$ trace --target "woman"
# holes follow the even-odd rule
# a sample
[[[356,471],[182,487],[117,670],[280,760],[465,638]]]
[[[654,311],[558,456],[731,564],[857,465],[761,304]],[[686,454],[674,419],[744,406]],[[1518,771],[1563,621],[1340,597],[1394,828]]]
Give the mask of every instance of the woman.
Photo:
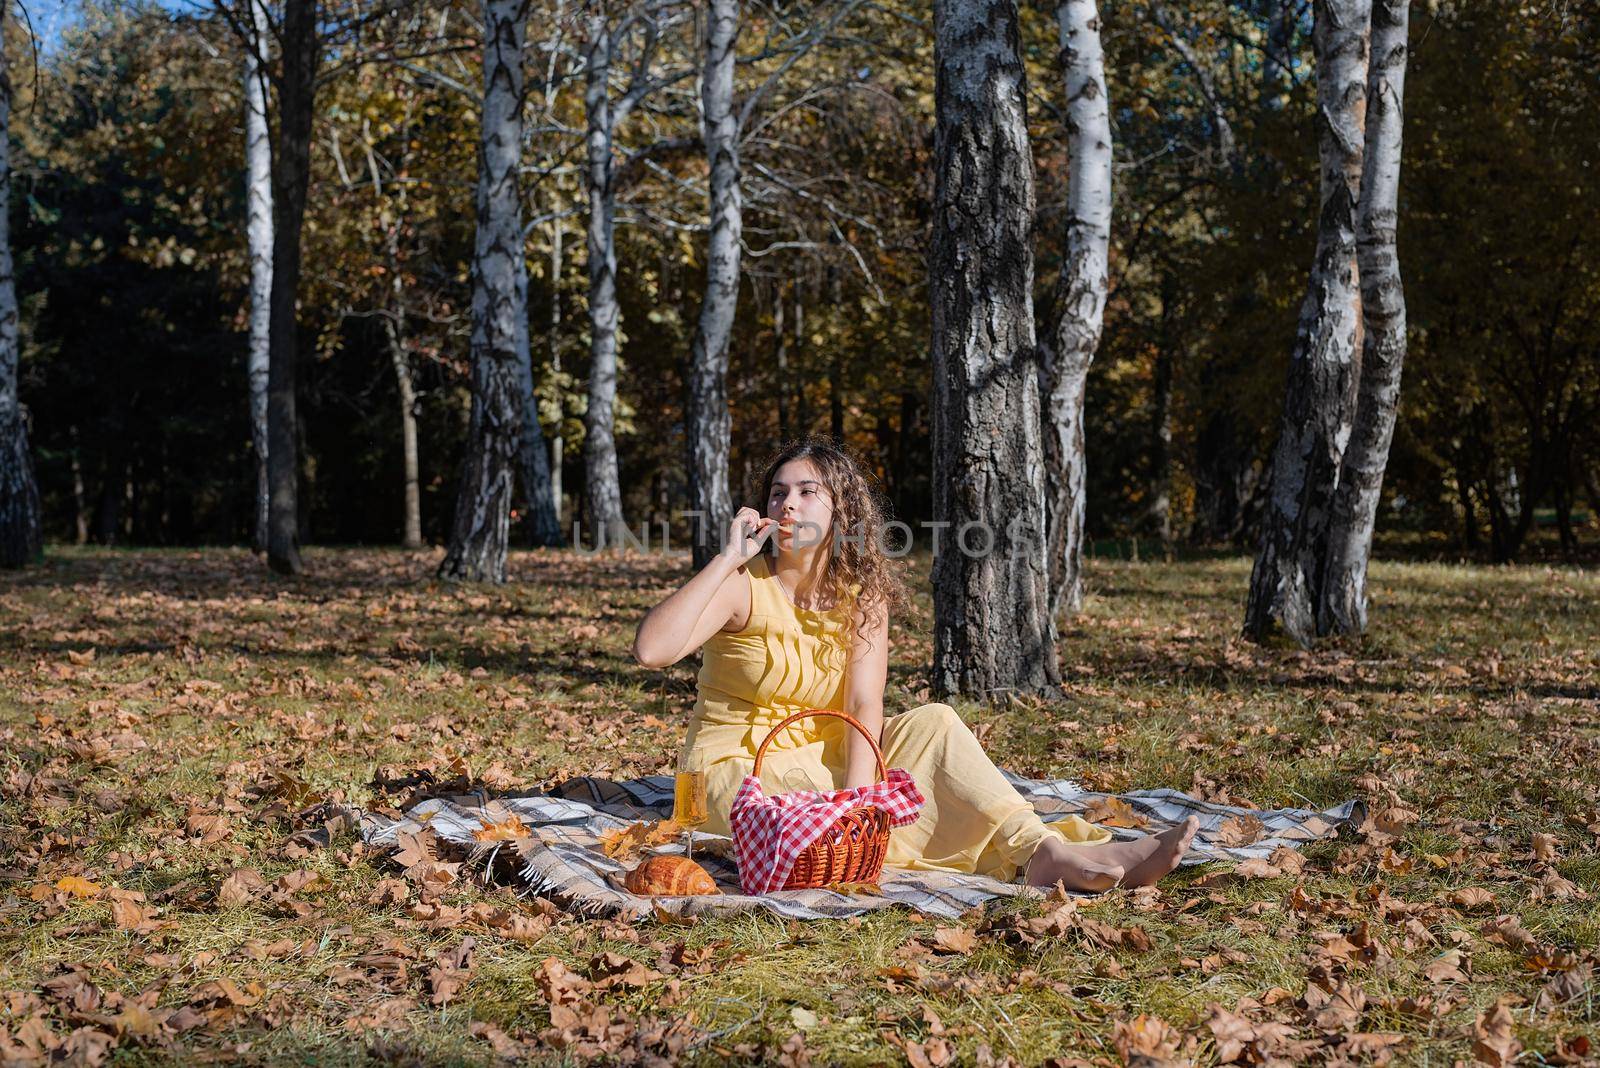
[[[986,755],[950,705],[933,702],[885,720],[883,702],[888,660],[889,614],[907,601],[878,541],[884,512],[857,461],[827,441],[812,439],[784,449],[769,463],[761,482],[765,516],[747,506],[734,517],[722,553],[642,619],[631,652],[646,667],[665,667],[704,646],[697,700],[680,757],[698,749],[706,761],[709,820],[704,829],[727,835],[729,808],[763,738],[787,715],[805,708],[826,708],[848,712],[879,740],[887,766],[906,768],[928,800],[917,822],[892,830],[886,864],[897,868],[981,873],[1009,882],[1022,872],[1028,884],[1093,890],[1150,884],[1174,868],[1195,833],[1196,821],[1132,842],[1114,842],[1107,831],[1075,817],[1046,825]],[[797,720],[774,738],[763,759],[762,786],[770,793],[796,789],[843,789],[873,783],[877,773],[872,751],[860,734],[836,717]]]

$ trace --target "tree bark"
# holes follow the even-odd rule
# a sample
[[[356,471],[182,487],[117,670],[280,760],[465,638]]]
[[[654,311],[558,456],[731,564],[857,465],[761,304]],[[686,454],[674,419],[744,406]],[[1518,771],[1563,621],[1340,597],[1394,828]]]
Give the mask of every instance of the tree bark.
[[[564,544],[551,479],[551,462],[539,415],[538,400],[532,365],[528,326],[524,318],[517,336],[518,365],[516,369],[517,388],[522,407],[517,448],[517,459],[520,466],[524,499],[531,523],[531,544],[537,547],[558,547]],[[523,282],[523,313],[526,314],[526,267],[519,261]]]
[[[1147,514],[1164,547],[1170,547],[1172,541],[1171,492],[1172,397],[1176,358],[1175,348],[1177,341],[1169,329],[1165,329],[1155,355],[1150,433],[1150,502]],[[1169,288],[1164,300],[1169,302],[1173,295]],[[1163,318],[1168,318],[1168,311],[1164,307]]]
[[[304,570],[299,547],[299,462],[296,419],[297,355],[296,297],[300,272],[302,226],[309,179],[309,155],[314,109],[315,80],[320,58],[316,0],[285,0],[282,33],[282,78],[279,91],[278,151],[273,166],[273,257],[270,300],[267,457],[269,477],[268,567],[279,574],[299,574]]]
[[[9,233],[10,152],[9,123],[13,90],[4,54],[6,13],[0,10],[0,568],[19,568],[41,558],[43,542],[41,504],[34,473],[25,417],[18,392],[19,343],[19,317]]]
[[[416,400],[412,371],[406,344],[407,313],[399,254],[398,219],[386,234],[389,258],[389,276],[391,280],[391,313],[382,317],[387,336],[400,404],[403,453],[404,503],[402,548],[416,549],[422,546]]]
[[[1034,177],[1025,113],[1026,91],[1015,0],[935,0],[936,93],[934,221],[930,264],[934,390],[934,514],[942,527],[934,556],[934,689],[942,695],[960,693],[991,701],[1023,693],[1055,693],[1060,688],[1045,547],[1044,456],[1032,298]]]
[[[614,413],[617,389],[617,334],[620,317],[616,283],[617,265],[614,238],[614,195],[613,122],[609,96],[610,58],[610,32],[602,15],[589,18],[589,52],[586,66],[587,172],[589,207],[587,252],[589,284],[590,366],[585,427],[584,457],[585,467],[584,522],[594,546],[620,545],[624,520],[614,434]]]
[[[1357,356],[1361,345],[1361,311],[1356,258],[1357,205],[1362,171],[1364,106],[1371,0],[1315,0],[1313,42],[1317,68],[1321,192],[1317,248],[1291,357],[1260,550],[1252,574],[1243,631],[1259,641],[1278,628],[1304,646],[1315,638],[1326,539],[1344,450],[1352,429]]]
[[[839,345],[835,343],[830,353],[829,374],[829,433],[835,442],[842,442],[844,438],[844,363]],[[828,302],[835,314],[843,314],[843,302],[840,270],[836,265],[829,265],[827,272]]]
[[[1112,147],[1099,18],[1094,0],[1068,0],[1057,7],[1061,63],[1065,86],[1070,167],[1065,253],[1054,301],[1057,314],[1053,343],[1043,347],[1042,369],[1046,391],[1046,447],[1048,535],[1052,620],[1062,611],[1077,612],[1083,604],[1082,553],[1086,480],[1083,404],[1088,371],[1100,339],[1107,289],[1107,264],[1110,229]]]
[[[742,211],[736,117],[733,96],[739,9],[738,0],[708,0],[702,85],[703,137],[710,165],[710,224],[706,289],[693,341],[687,387],[686,424],[689,493],[692,509],[699,513],[692,554],[695,570],[702,569],[721,548],[720,542],[732,522],[733,507],[729,489],[729,453],[731,422],[727,392],[728,350],[738,299]]]
[[[787,441],[790,437],[788,391],[789,387],[788,338],[785,329],[784,286],[779,282],[775,287],[773,319],[774,357],[776,376],[776,394],[777,416],[780,440]]]
[[[1362,341],[1355,421],[1340,471],[1328,540],[1318,624],[1319,635],[1362,633],[1367,624],[1367,572],[1383,480],[1393,436],[1406,343],[1406,310],[1397,250],[1398,192],[1402,158],[1403,95],[1407,61],[1409,0],[1376,0],[1372,6],[1371,51],[1366,90],[1365,153],[1359,211],[1357,254],[1361,291]]]
[[[253,449],[256,461],[257,488],[253,540],[254,551],[263,552],[267,549],[269,516],[268,413],[272,271],[274,245],[271,144],[267,86],[270,32],[264,0],[249,0],[251,38],[246,41],[244,82],[246,146],[247,244],[250,264],[248,377]]]
[[[552,282],[549,326],[551,371],[557,384],[556,395],[557,408],[556,429],[550,440],[550,460],[551,502],[559,527],[562,519],[564,499],[564,387],[562,376],[561,328],[562,324],[561,279],[564,268],[564,226],[559,218],[551,224],[551,274]]]
[[[477,220],[474,252],[471,357],[473,376],[471,413],[448,550],[439,570],[440,578],[504,583],[515,470],[524,441],[536,440],[537,424],[525,435],[531,389],[526,308],[526,282],[517,176],[521,147],[522,57],[524,30],[520,0],[485,0],[483,28],[483,95],[476,197]]]

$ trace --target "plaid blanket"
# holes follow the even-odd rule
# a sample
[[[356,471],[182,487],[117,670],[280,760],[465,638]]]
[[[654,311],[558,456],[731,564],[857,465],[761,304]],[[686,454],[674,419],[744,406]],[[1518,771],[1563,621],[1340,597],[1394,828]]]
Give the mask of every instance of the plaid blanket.
[[[1043,893],[1036,888],[977,875],[884,868],[877,893],[841,892],[824,888],[747,895],[741,892],[729,837],[695,833],[695,858],[710,872],[723,893],[708,896],[645,898],[629,893],[620,884],[627,867],[604,855],[599,835],[637,821],[669,818],[673,803],[673,777],[661,775],[620,782],[592,777],[573,778],[543,794],[487,800],[481,795],[428,799],[412,807],[398,820],[370,812],[359,815],[362,840],[374,846],[395,845],[397,833],[429,827],[444,841],[475,847],[479,857],[491,853],[472,833],[515,814],[531,833],[507,845],[516,850],[521,877],[532,892],[553,897],[583,914],[646,918],[656,909],[681,916],[765,909],[784,917],[808,919],[850,916],[900,904],[930,915],[953,917],[995,898]],[[1085,790],[1069,780],[1035,780],[1004,772],[1047,823],[1075,814],[1106,825],[1116,838],[1131,839],[1177,824],[1191,814],[1199,816],[1200,830],[1182,864],[1269,857],[1274,849],[1335,836],[1341,824],[1361,822],[1366,814],[1356,799],[1327,809],[1293,808],[1258,810],[1206,802],[1177,791],[1161,789],[1110,795]],[[682,842],[656,850],[681,853]]]

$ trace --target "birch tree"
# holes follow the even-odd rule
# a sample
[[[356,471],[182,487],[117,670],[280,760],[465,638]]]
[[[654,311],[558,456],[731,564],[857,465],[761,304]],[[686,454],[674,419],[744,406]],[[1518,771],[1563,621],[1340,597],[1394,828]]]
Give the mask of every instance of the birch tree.
[[[17,568],[38,559],[42,550],[41,508],[28,439],[27,427],[18,392],[19,318],[10,241],[10,120],[12,89],[5,53],[6,12],[0,9],[0,567]]]
[[[1042,371],[1047,393],[1045,447],[1048,493],[1047,510],[1052,620],[1059,611],[1077,611],[1083,602],[1082,559],[1086,473],[1083,404],[1088,371],[1100,339],[1107,292],[1107,264],[1110,233],[1112,141],[1096,0],[1067,0],[1056,8],[1065,88],[1070,179],[1064,258],[1054,303],[1058,314],[1053,342],[1042,347]]]
[[[281,574],[300,574],[304,569],[299,547],[297,404],[297,299],[301,268],[302,225],[310,176],[310,153],[317,75],[323,42],[317,31],[318,0],[285,0],[282,20],[277,151],[273,163],[273,257],[270,296],[267,453],[269,486],[269,508],[267,550],[269,568]]]
[[[689,497],[700,519],[693,546],[693,567],[700,569],[722,548],[716,542],[732,523],[733,508],[728,477],[731,424],[727,392],[728,351],[738,299],[742,223],[738,129],[734,105],[734,82],[739,12],[739,0],[707,0],[701,93],[703,142],[710,165],[709,200],[710,225],[705,292],[693,340],[687,387],[685,430],[687,439]]]
[[[485,0],[483,28],[483,90],[476,203],[476,235],[472,270],[471,413],[448,550],[438,572],[443,578],[504,583],[515,468],[526,440],[536,440],[537,426],[525,428],[524,387],[531,387],[531,371],[526,305],[526,279],[518,186],[522,136],[523,50],[524,32],[521,0]]]
[[[1034,176],[1025,112],[1026,91],[1015,0],[935,0],[935,179],[931,279],[934,404],[934,513],[941,530],[933,567],[935,622],[933,681],[937,692],[994,699],[1015,693],[1049,693],[1059,686],[1045,539],[1045,477],[1032,293]]]
[[[244,96],[245,100],[247,240],[250,274],[249,344],[247,366],[253,449],[256,461],[257,488],[253,546],[259,552],[267,549],[270,494],[268,456],[268,396],[270,365],[270,333],[273,247],[274,241],[270,125],[267,117],[270,31],[264,0],[248,0],[249,34],[245,44]]]
[[[1344,451],[1352,431],[1357,359],[1361,343],[1361,307],[1356,249],[1356,233],[1364,148],[1363,138],[1371,0],[1315,0],[1313,44],[1316,65],[1321,179],[1317,246],[1290,361],[1278,441],[1274,450],[1262,540],[1251,578],[1244,630],[1259,641],[1278,628],[1303,645],[1315,638],[1322,574],[1322,541],[1327,537]]]
[[[615,245],[616,187],[616,131],[649,95],[692,74],[694,69],[656,73],[654,63],[662,32],[680,19],[666,3],[637,8],[613,28],[599,12],[587,19],[588,46],[585,64],[585,175],[588,198],[587,248],[590,357],[584,443],[584,523],[597,544],[619,544],[624,518],[615,437],[620,309],[617,293],[617,261]],[[611,84],[614,55],[623,41],[635,31],[639,36],[638,51],[623,93],[613,102]]]
[[[1317,633],[1361,633],[1367,621],[1366,577],[1378,507],[1396,419],[1401,376],[1406,350],[1406,310],[1397,250],[1398,190],[1401,171],[1404,81],[1407,66],[1409,0],[1374,0],[1372,8],[1371,57],[1367,76],[1364,159],[1357,239],[1363,329],[1357,402],[1352,435],[1342,463],[1322,567],[1324,574]]]

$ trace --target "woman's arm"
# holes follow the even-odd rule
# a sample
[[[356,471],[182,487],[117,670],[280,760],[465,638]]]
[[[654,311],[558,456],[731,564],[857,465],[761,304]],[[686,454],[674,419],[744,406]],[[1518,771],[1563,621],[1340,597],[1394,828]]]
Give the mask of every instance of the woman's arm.
[[[697,649],[726,626],[749,601],[749,580],[740,573],[745,562],[756,553],[774,528],[774,521],[759,516],[753,509],[744,508],[735,516],[725,548],[687,583],[649,611],[639,624],[631,651],[635,659],[644,666],[655,668],[669,666]]]
[[[876,624],[868,629],[864,637],[852,626],[853,639],[848,667],[844,711],[856,718],[875,740],[881,742],[884,714],[883,703],[888,661],[888,612],[882,612]],[[845,789],[872,784],[877,778],[876,760],[871,748],[858,731],[850,730],[850,737]]]

